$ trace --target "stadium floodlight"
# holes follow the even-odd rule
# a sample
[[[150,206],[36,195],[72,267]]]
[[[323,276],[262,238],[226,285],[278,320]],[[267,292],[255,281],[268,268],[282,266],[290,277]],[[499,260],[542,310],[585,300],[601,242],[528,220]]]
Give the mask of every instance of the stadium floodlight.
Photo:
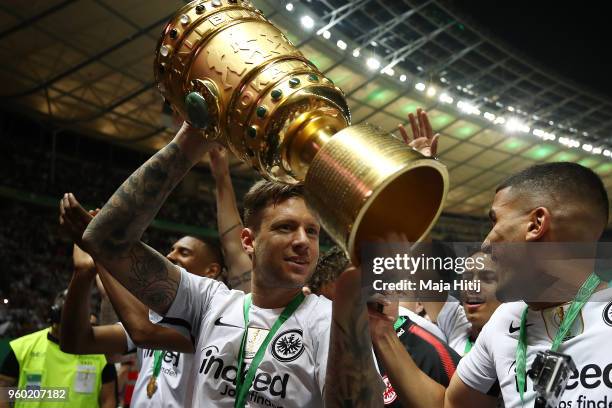
[[[395,72],[393,68],[385,68],[380,72],[386,74],[390,76],[394,76],[395,74]]]
[[[602,150],[604,150],[600,147],[595,147],[594,149],[593,147],[592,153],[595,154],[602,154]]]
[[[455,101],[454,100],[451,96],[446,93],[442,93],[439,98],[440,101],[444,103],[451,104]]]
[[[360,50],[361,49],[357,48],[355,49],[354,49],[352,53],[353,57],[357,58],[358,57],[360,56]]]
[[[336,44],[338,48],[340,48],[342,50],[346,50],[347,48],[347,43],[341,40],[338,40]]]
[[[328,30],[324,30],[326,31],[323,31],[322,36],[326,39],[330,39],[331,35],[331,34]]]
[[[457,103],[457,107],[463,112],[467,114],[474,115],[480,115],[481,111],[475,106],[468,102],[463,100],[462,100],[458,102]]]
[[[488,120],[492,122],[496,119],[496,115],[490,112],[484,112],[483,116]]]
[[[5,298],[3,301],[4,304],[8,304],[9,302],[9,300]]]
[[[533,129],[533,135],[534,135],[545,140],[555,140],[556,138],[557,137],[553,134],[545,131],[541,129]]]
[[[519,120],[515,118],[511,118],[506,122],[505,127],[508,132],[514,132],[518,131],[524,133],[528,133],[530,130],[529,126],[528,126]]]
[[[512,106],[508,106],[507,109],[508,111],[513,112],[515,111],[515,108]]]
[[[571,148],[577,148],[581,146],[581,144],[579,141],[566,137],[563,137],[559,138],[559,143],[560,143]]]
[[[415,85],[415,89],[421,92],[422,92],[426,89],[426,85],[424,83],[420,82],[416,84]]]
[[[429,97],[434,97],[436,95],[437,91],[435,87],[431,86],[429,86],[427,90],[426,95]]]
[[[612,156],[612,152],[609,152],[611,151],[606,149],[603,151],[603,155],[607,157],[611,157]]]
[[[593,146],[590,144],[583,144],[582,147],[582,149],[588,152],[591,152],[593,150]]]
[[[380,64],[381,65],[379,60],[373,57],[371,57],[366,60],[366,64],[370,70],[376,70],[380,68]]]
[[[405,74],[401,74],[399,78],[401,82],[405,82],[407,80],[407,76]]]
[[[291,12],[292,10],[293,12],[294,7],[295,6],[291,3],[287,3],[285,7],[287,11]]]
[[[307,29],[311,29],[313,28],[315,23],[312,17],[311,17],[307,15],[303,15],[300,20],[303,27]]]

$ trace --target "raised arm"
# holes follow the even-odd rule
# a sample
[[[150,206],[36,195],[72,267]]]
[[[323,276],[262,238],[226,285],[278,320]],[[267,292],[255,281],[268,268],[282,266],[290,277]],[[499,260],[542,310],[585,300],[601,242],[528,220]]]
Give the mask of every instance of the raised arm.
[[[137,299],[114,278],[104,267],[98,264],[96,268],[102,284],[101,291],[105,292],[131,339],[137,346],[145,348],[169,350],[190,353],[194,352],[192,341],[173,329],[154,324],[149,319],[149,309]],[[87,212],[75,199],[67,206],[61,205],[62,211],[61,220],[64,231],[75,239],[82,236],[84,230],[99,210]],[[110,330],[107,326],[93,327],[94,337],[97,331]],[[94,261],[90,258],[85,260],[90,263]],[[125,336],[122,332],[122,339],[125,344]],[[115,331],[124,329],[114,327]]]
[[[205,140],[202,134],[185,123],[172,141],[152,157],[131,175],[112,196],[92,222],[88,226],[83,236],[83,241],[87,250],[131,292],[146,305],[157,312],[162,314],[166,312],[174,299],[180,279],[179,269],[158,252],[140,241],[142,234],[152,221],[169,194],[190,169],[199,161],[210,145]]]
[[[127,352],[127,339],[123,330],[119,325],[112,325],[93,327],[90,322],[90,295],[96,272],[95,264],[92,258],[75,244],[73,250],[74,271],[62,311],[62,318],[60,330],[60,346],[63,352],[75,354],[120,354]]]
[[[232,183],[229,167],[228,153],[222,146],[210,150],[210,159],[211,171],[216,183],[217,224],[225,262],[228,272],[228,283],[231,288],[241,290],[247,293],[251,290],[250,286],[252,263],[248,255],[243,249],[241,241],[241,233],[243,226],[236,203],[236,198]]]
[[[324,393],[325,407],[382,407],[384,386],[373,359],[372,344],[368,327],[368,318],[366,302],[361,293],[361,275],[359,269],[349,268],[340,275],[336,281],[336,290],[333,305],[331,335]]]
[[[152,323],[149,319],[149,309],[137,299],[114,278],[103,266],[98,265],[98,274],[113,306],[135,345],[142,348],[168,350],[186,353],[194,353],[194,347],[190,339],[184,336],[174,329]]]

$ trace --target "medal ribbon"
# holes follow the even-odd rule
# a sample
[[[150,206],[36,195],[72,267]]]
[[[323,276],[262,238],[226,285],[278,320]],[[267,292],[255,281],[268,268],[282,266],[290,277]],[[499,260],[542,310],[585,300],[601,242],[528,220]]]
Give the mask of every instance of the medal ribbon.
[[[266,348],[280,327],[294,312],[300,305],[305,298],[304,294],[300,291],[285,308],[275,322],[257,351],[246,374],[243,377],[244,365],[244,356],[248,330],[249,318],[249,311],[251,303],[251,294],[247,294],[244,299],[244,304],[243,308],[245,327],[239,352],[238,359],[238,365],[236,382],[236,398],[234,408],[241,408],[245,406],[246,398],[255,376],[258,367],[265,353]]]
[[[591,296],[601,281],[597,274],[592,273],[583,284],[570,305],[566,314],[556,334],[550,351],[556,351],[565,338],[580,311]],[[528,306],[523,311],[521,316],[520,329],[516,354],[516,372],[521,402],[524,402],[524,390],[526,382],[527,336],[526,324],[528,311]]]

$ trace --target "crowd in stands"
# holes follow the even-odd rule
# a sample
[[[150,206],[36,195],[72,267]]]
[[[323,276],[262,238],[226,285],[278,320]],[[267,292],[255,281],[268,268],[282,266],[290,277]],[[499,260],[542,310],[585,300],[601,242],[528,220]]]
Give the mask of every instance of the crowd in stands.
[[[71,245],[58,232],[58,210],[55,204],[65,192],[72,192],[85,205],[91,208],[102,206],[120,184],[143,162],[149,155],[65,133],[58,134],[54,142],[52,132],[43,132],[28,121],[18,122],[4,118],[0,128],[0,145],[4,155],[0,163],[1,180],[0,187],[12,189],[20,197],[4,192],[0,212],[0,256],[5,260],[0,278],[0,336],[17,337],[45,326],[51,300],[61,290],[66,288],[71,272]],[[161,209],[156,219],[180,226],[196,227],[214,233],[217,228],[214,195],[201,193],[187,194],[177,188]],[[145,242],[164,253],[183,234],[149,227],[144,236]],[[240,207],[241,187],[251,184],[250,180],[239,180],[236,188]],[[321,241],[322,247],[330,247],[333,242],[326,235]],[[215,181],[209,173],[204,173],[204,179],[210,180],[212,192]],[[35,203],[23,201],[23,195]]]

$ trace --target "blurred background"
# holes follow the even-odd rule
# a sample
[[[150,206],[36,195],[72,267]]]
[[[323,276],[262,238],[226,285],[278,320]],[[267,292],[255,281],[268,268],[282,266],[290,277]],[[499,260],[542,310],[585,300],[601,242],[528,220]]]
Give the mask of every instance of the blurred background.
[[[449,167],[451,186],[444,212],[431,235],[443,241],[480,241],[490,228],[486,215],[497,184],[510,174],[537,162],[572,161],[591,168],[602,177],[607,188],[612,187],[612,112],[609,62],[604,61],[605,43],[603,13],[552,3],[499,5],[494,2],[453,2],[442,0],[319,0],[305,1],[253,0],[255,4],[346,94],[354,124],[367,121],[393,133],[418,106],[427,110],[435,130],[440,133],[439,159]],[[0,338],[15,338],[45,326],[50,302],[58,291],[66,287],[71,273],[71,244],[58,234],[58,202],[63,192],[72,192],[88,208],[101,207],[121,182],[153,153],[169,141],[181,124],[164,104],[153,79],[153,55],[162,26],[184,2],[167,0],[67,0],[23,1],[11,0],[0,3],[0,175],[0,258]],[[214,184],[205,158],[176,189],[143,239],[163,253],[183,233],[216,236]],[[238,200],[258,176],[249,167],[232,160],[231,170]],[[332,243],[325,237],[320,244],[326,248]]]

